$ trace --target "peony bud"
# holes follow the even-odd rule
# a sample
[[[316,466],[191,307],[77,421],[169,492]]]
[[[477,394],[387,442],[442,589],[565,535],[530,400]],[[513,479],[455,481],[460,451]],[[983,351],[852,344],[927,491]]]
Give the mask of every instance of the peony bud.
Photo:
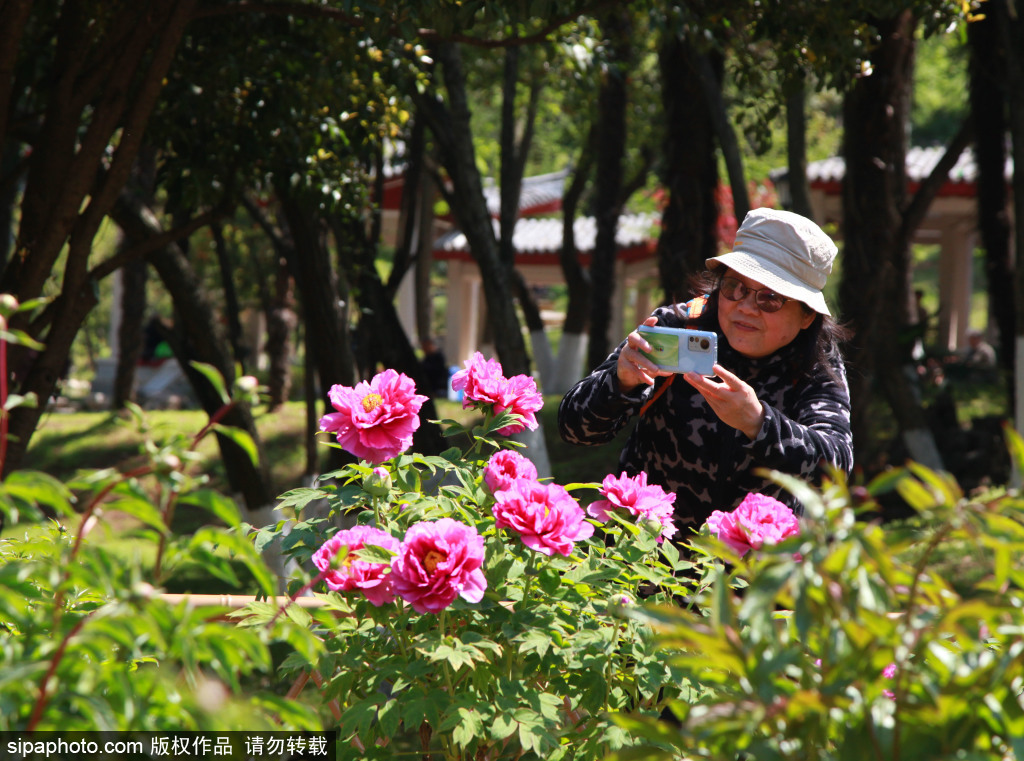
[[[16,311],[20,305],[18,299],[12,294],[4,293],[6,294],[0,294],[0,315],[8,316]]]
[[[384,497],[390,493],[392,486],[392,481],[391,476],[387,469],[383,467],[375,467],[371,473],[364,477],[363,484],[363,489],[372,496],[377,497]]]
[[[643,521],[642,525],[647,532],[656,537],[661,535],[664,526],[662,522],[654,518],[650,518]]]
[[[258,387],[258,380],[255,376],[249,375],[245,375],[236,379],[235,384],[236,388],[241,392],[246,394],[254,392]]]

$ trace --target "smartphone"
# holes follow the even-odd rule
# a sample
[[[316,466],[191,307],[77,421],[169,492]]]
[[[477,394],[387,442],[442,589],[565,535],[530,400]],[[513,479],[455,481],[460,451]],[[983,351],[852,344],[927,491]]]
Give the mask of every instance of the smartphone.
[[[652,353],[641,352],[660,368],[677,373],[694,372],[706,376],[714,376],[713,366],[717,363],[717,336],[715,332],[657,326],[642,326],[636,328],[652,347]]]

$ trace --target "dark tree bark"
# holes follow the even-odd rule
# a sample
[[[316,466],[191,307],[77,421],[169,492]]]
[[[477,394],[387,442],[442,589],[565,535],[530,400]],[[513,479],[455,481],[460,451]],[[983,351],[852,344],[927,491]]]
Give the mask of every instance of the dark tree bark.
[[[291,364],[294,353],[293,337],[298,321],[294,306],[293,282],[284,259],[275,256],[274,293],[264,308],[267,322],[267,337],[265,349],[268,359],[268,410],[273,411],[278,409],[289,399],[292,382]]]
[[[391,295],[379,276],[374,261],[376,248],[365,236],[365,227],[360,219],[347,220],[335,220],[333,226],[337,245],[348,250],[344,258],[352,264],[349,272],[359,296],[360,320],[355,330],[358,342],[367,352],[369,366],[391,368],[412,378],[419,393],[429,396],[420,411],[420,425],[414,435],[413,445],[416,451],[426,454],[438,454],[448,448],[439,426],[433,421],[439,419],[431,393],[431,384],[398,318]]]
[[[596,129],[592,125],[572,175],[570,184],[563,197],[562,205],[563,235],[560,253],[560,263],[567,288],[567,305],[563,333],[585,334],[589,324],[591,289],[589,274],[580,262],[575,243],[574,226],[580,201],[587,186],[594,163]]]
[[[880,44],[872,55],[873,75],[859,79],[844,100],[844,154],[846,169],[842,192],[844,240],[843,267],[839,293],[842,313],[855,332],[847,351],[854,441],[867,441],[870,428],[868,404],[873,387],[881,391],[892,411],[912,458],[932,467],[942,467],[938,452],[927,425],[924,411],[905,370],[911,347],[905,338],[914,319],[908,227],[902,213],[906,207],[906,125],[909,112],[914,55],[915,17],[907,10],[894,17],[872,21],[880,33]]]
[[[985,266],[991,318],[997,327],[1000,363],[1012,379],[1014,365],[1015,329],[1016,323],[1007,185],[1005,171],[1007,154],[1006,137],[1006,68],[997,19],[994,15],[987,14],[982,18],[967,25],[970,60],[970,108],[976,137],[975,153],[978,170],[977,189],[978,228],[985,253]],[[991,0],[993,6],[1006,0]],[[1013,385],[1011,380],[1009,390],[1012,395]]]
[[[204,295],[201,282],[177,244],[168,243],[153,250],[148,258],[174,302],[177,321],[169,342],[177,360],[186,374],[203,408],[211,417],[223,408],[224,403],[216,389],[202,375],[192,368],[190,362],[195,361],[211,365],[219,371],[229,388],[235,377],[230,350],[220,330],[214,311]],[[234,403],[221,420],[223,425],[238,428],[249,434],[256,446],[257,461],[253,462],[246,451],[228,437],[216,434],[230,488],[241,495],[249,511],[260,509],[272,503],[276,495],[258,433],[248,405],[240,401]],[[156,237],[162,232],[155,218],[139,201],[125,193],[113,210],[113,218],[132,238]]]
[[[787,163],[791,210],[808,218],[813,218],[811,207],[809,184],[807,176],[806,129],[806,86],[804,74],[797,74],[786,83]],[[738,223],[743,220],[737,216]]]
[[[89,258],[98,228],[115,204],[135,162],[151,113],[196,0],[156,0],[145,4],[122,3],[110,16],[110,24],[101,28],[85,24],[86,7],[75,3],[63,5],[55,29],[56,57],[47,83],[51,87],[28,165],[21,205],[17,244],[19,255],[9,258],[0,277],[0,292],[12,293],[22,302],[40,296],[64,251],[61,294],[38,319],[22,314],[11,324],[38,338],[46,331],[46,346],[14,389],[21,394],[34,393],[39,400],[50,398],[67,362],[70,347],[86,315],[96,303]],[[13,70],[27,13],[24,1],[0,4],[0,135],[6,135],[11,119]],[[44,406],[22,406],[12,411],[9,424],[10,442],[3,473],[19,468]],[[12,363],[28,365],[26,352],[12,352]]]
[[[1015,169],[1012,181],[1012,199],[1014,224],[1013,245],[1015,266],[1014,281],[1016,311],[1014,366],[1014,390],[1015,426],[1018,432],[1024,430],[1024,351],[1024,295],[1024,249],[1024,173],[1021,169],[1024,165],[1024,21],[1021,17],[1019,4],[1015,9],[1005,0],[1000,0],[992,3],[990,12],[995,18],[1006,63],[1006,91],[1013,162]],[[1018,473],[1014,476],[1019,481],[1022,474]]]
[[[9,143],[0,152],[0,272],[5,265],[12,251],[14,239],[13,234],[14,208],[17,200],[19,179],[22,173],[22,167],[17,155],[17,146],[13,143]]]
[[[240,315],[241,310],[236,285],[234,279],[234,269],[229,251],[223,233],[222,226],[219,222],[209,228],[213,239],[224,296],[225,317],[228,329],[228,339],[235,362],[241,365],[244,373],[248,350],[243,344],[242,331]]]
[[[122,284],[121,313],[121,321],[118,332],[118,352],[111,406],[115,410],[123,409],[128,403],[136,401],[135,396],[136,368],[142,357],[147,305],[146,288],[148,263],[141,259],[129,263],[121,269]]]
[[[667,304],[689,297],[688,278],[705,269],[705,260],[717,253],[716,221],[718,213],[714,193],[718,178],[714,145],[714,130],[706,99],[701,94],[696,75],[699,54],[688,40],[673,35],[666,38],[659,50],[659,62],[663,83],[662,96],[666,122],[665,155],[667,200],[662,219],[662,229],[657,248],[660,280]]]
[[[441,160],[453,183],[454,210],[461,230],[466,235],[472,254],[480,269],[488,316],[496,351],[507,376],[529,373],[530,363],[514,305],[513,286],[509,274],[500,257],[492,223],[483,194],[482,181],[476,165],[471,129],[465,75],[459,50],[455,43],[440,42],[435,50],[435,56],[441,65],[448,97],[447,106],[437,98],[418,97],[418,110],[427,117],[432,132],[438,144]]]
[[[698,54],[697,61],[697,72],[699,81],[707,106],[726,168],[732,194],[734,214],[738,222],[742,222],[750,208],[750,203],[738,140],[727,110],[722,92],[723,62],[720,55],[709,52]]]
[[[610,304],[615,285],[616,242],[618,223],[622,208],[623,168],[626,137],[626,114],[628,102],[628,78],[632,64],[631,29],[630,11],[626,5],[610,9],[600,20],[611,51],[598,96],[595,195],[596,238],[590,271],[592,289],[588,354],[588,366],[593,369],[607,358],[612,342],[610,334],[617,325],[613,326]]]
[[[330,256],[322,223],[312,210],[306,208],[299,200],[282,193],[280,197],[281,207],[287,222],[292,244],[284,247],[289,266],[300,292],[303,309],[303,322],[313,348],[320,389],[319,393],[323,395],[335,384],[351,386],[356,382],[354,361],[345,316],[339,305],[341,290],[339,276],[331,265]]]
[[[325,400],[332,385],[354,386],[357,379],[355,358],[348,326],[348,305],[350,301],[344,276],[331,265],[324,224],[315,211],[309,208],[300,200],[287,194],[288,188],[279,188],[280,205],[288,228],[287,244],[282,248],[300,294],[302,309],[302,322],[306,337],[305,346],[311,357],[319,387],[315,394]],[[335,470],[354,460],[348,453],[333,447],[327,450],[326,469]],[[315,436],[316,428],[307,432],[310,438]]]

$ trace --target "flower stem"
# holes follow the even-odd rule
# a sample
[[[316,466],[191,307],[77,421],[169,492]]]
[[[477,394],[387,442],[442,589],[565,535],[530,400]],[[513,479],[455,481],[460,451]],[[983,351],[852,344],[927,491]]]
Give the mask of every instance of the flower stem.
[[[324,579],[329,570],[321,571],[318,575],[289,597],[287,601],[279,607],[274,616],[270,619],[266,625],[267,630],[271,629],[277,620],[296,599],[304,594],[317,584]]]
[[[525,609],[532,585],[533,577],[536,571],[536,559],[537,553],[531,551],[524,571],[525,579],[522,597],[516,609],[518,613]]]

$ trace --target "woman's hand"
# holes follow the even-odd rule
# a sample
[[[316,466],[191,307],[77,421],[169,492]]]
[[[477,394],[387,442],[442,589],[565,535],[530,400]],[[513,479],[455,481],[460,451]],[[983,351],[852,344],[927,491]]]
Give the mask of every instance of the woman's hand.
[[[617,376],[621,390],[626,391],[634,388],[642,383],[653,385],[656,377],[672,374],[670,372],[658,369],[654,363],[640,352],[652,352],[652,346],[635,330],[627,336],[626,343],[619,355],[617,365]],[[657,324],[657,317],[651,316],[644,320],[643,325],[650,326]]]
[[[684,378],[700,392],[712,409],[724,423],[739,430],[752,440],[758,435],[764,422],[765,412],[752,387],[717,363],[713,368],[721,383],[692,372],[684,374]]]

